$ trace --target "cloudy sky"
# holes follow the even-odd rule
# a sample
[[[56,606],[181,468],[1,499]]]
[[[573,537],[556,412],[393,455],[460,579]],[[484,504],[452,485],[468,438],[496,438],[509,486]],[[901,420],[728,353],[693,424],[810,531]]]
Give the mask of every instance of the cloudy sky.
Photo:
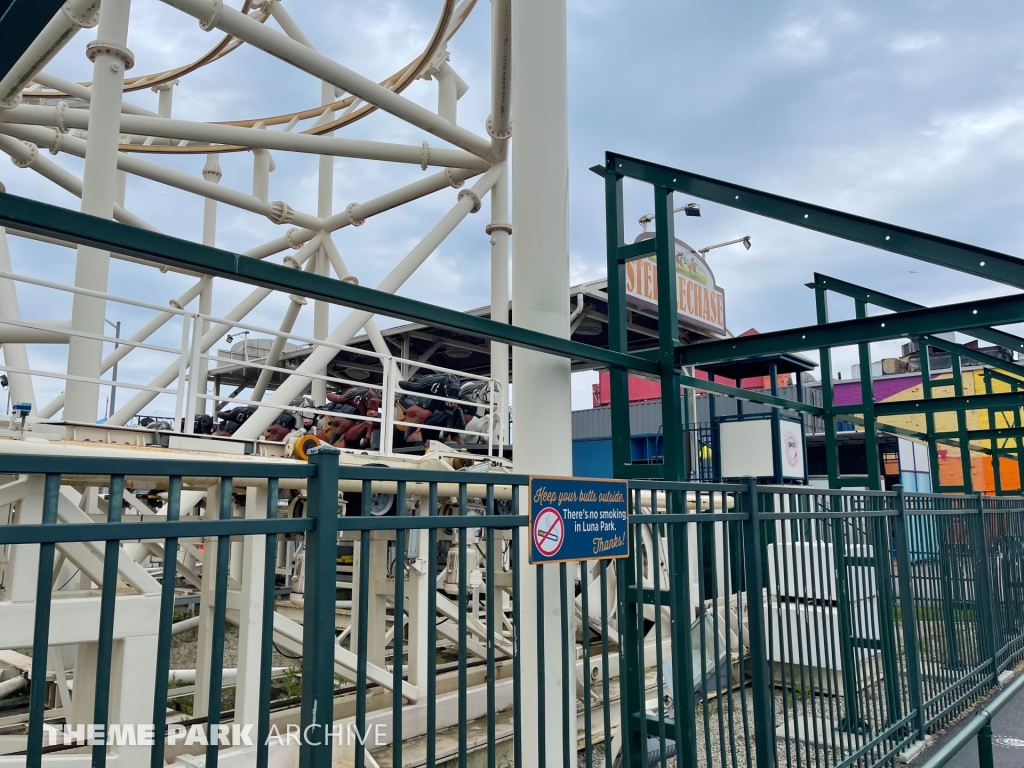
[[[569,0],[571,248],[573,282],[604,276],[602,182],[586,169],[612,150],[1014,254],[1023,251],[1024,68],[1022,8],[1008,0],[863,2],[706,3],[659,1]],[[701,219],[678,219],[677,234],[696,248],[750,234],[755,247],[722,249],[709,258],[725,292],[730,329],[766,331],[814,322],[813,293],[802,286],[818,271],[931,305],[1009,293],[1006,287],[704,203]],[[319,49],[371,78],[382,79],[413,58],[430,37],[441,3],[305,0],[286,4]],[[285,113],[318,103],[320,83],[253,49],[247,47],[183,80],[175,94],[175,118],[225,120]],[[455,202],[455,190],[449,190],[335,234],[340,250],[364,285],[375,285]],[[485,213],[469,217],[404,288],[403,294],[465,309],[488,303],[488,244]],[[136,54],[135,74],[168,68],[198,56],[216,41],[193,21],[154,0],[135,0],[129,46]],[[482,1],[450,46],[451,64],[472,87],[459,104],[459,123],[481,134],[488,111],[489,6]],[[127,187],[126,206],[165,232],[197,240],[201,234],[201,200],[133,177]],[[336,162],[335,211],[415,180],[423,174],[419,168],[340,159]],[[315,214],[316,159],[276,153],[270,198]],[[111,291],[160,303],[181,293],[189,279],[117,262],[111,273]],[[74,267],[73,251],[10,238],[15,271],[70,282]],[[220,206],[218,246],[242,251],[282,233],[264,218]],[[11,192],[77,208],[77,200],[32,173],[4,164],[0,178]],[[343,134],[418,145],[427,136],[379,112]],[[47,70],[70,79],[89,79],[92,73],[83,53],[92,31],[76,38]],[[68,318],[71,302],[20,289],[23,317]],[[170,358],[141,350],[122,364],[121,378],[145,381]],[[224,185],[251,192],[251,155],[224,156]],[[255,323],[276,327],[286,299],[268,302],[248,318]],[[227,312],[248,290],[218,283],[215,312]],[[56,349],[30,348],[33,365],[61,370],[64,356]],[[419,80],[405,94],[430,108],[436,107],[436,84]],[[627,191],[627,223],[650,211],[640,187]],[[135,328],[149,315],[113,305],[107,315]],[[591,374],[580,374],[574,383],[575,407],[588,405]],[[199,175],[204,157],[177,158],[168,165]],[[60,381],[38,384],[41,403],[61,390]],[[837,300],[831,307],[835,319],[852,316],[852,304]],[[156,94],[144,91],[129,98],[155,110]],[[853,349],[836,354],[839,371],[856,361]],[[55,160],[80,175],[82,161],[61,155]],[[171,326],[156,341],[177,345],[178,330]],[[309,333],[312,313],[306,310],[296,329]],[[899,346],[876,344],[876,359]],[[346,311],[333,311],[332,326]]]

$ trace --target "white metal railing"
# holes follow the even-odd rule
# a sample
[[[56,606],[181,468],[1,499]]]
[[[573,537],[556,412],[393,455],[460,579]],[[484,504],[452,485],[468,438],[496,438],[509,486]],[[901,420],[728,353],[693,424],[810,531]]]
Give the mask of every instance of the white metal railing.
[[[272,338],[329,348],[377,361],[381,367],[381,383],[372,383],[323,374],[302,372],[302,377],[322,380],[339,392],[352,387],[361,387],[381,394],[381,409],[378,416],[327,410],[326,404],[273,406],[282,410],[328,418],[340,416],[353,421],[368,421],[379,425],[381,434],[379,454],[394,455],[395,428],[411,431],[422,429],[461,436],[475,443],[487,444],[487,456],[500,455],[507,415],[499,384],[495,379],[423,362],[356,348],[235,320],[67,285],[14,273],[0,272],[0,278],[65,292],[83,295],[179,317],[181,321],[180,345],[176,347],[122,336],[117,338],[31,320],[0,318],[0,325],[55,332],[66,335],[130,347],[127,354],[136,349],[178,356],[178,369],[175,386],[162,387],[125,380],[88,377],[50,370],[0,365],[0,370],[16,374],[90,383],[175,397],[172,431],[193,435],[197,401],[208,401],[258,407],[264,403],[256,400],[210,393],[207,388],[213,374],[208,366],[206,381],[198,382],[191,372],[200,370],[202,360],[219,366],[237,366],[290,375],[295,373],[294,369],[268,364],[266,356],[247,360],[226,358],[201,350],[204,324],[225,326],[224,336],[238,329],[267,335]],[[487,402],[483,403],[405,390],[400,386],[402,366],[428,373],[455,374],[463,385],[467,380],[487,383]],[[418,424],[397,418],[396,401],[403,395],[460,406],[480,423],[475,429]]]

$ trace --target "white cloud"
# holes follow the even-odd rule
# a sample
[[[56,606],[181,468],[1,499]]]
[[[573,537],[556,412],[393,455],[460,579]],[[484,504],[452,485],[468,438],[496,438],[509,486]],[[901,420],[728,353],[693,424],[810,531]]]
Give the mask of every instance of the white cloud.
[[[776,32],[775,36],[779,50],[784,56],[799,60],[811,60],[823,57],[829,52],[829,41],[821,31],[819,21],[799,21],[790,23]]]
[[[921,33],[911,33],[901,34],[895,37],[887,46],[889,50],[899,54],[914,53],[918,51],[938,45],[943,42],[943,36],[934,32],[923,32]]]

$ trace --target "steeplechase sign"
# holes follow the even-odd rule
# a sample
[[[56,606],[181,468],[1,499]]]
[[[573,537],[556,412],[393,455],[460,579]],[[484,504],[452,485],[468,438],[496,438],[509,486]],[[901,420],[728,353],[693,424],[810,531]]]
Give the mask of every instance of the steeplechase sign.
[[[677,305],[679,320],[683,325],[711,332],[720,336],[726,335],[725,291],[716,284],[714,274],[700,254],[687,244],[676,238],[676,279]],[[632,260],[625,264],[625,288],[628,303],[645,306],[656,310],[658,306],[657,269],[656,259],[652,257]],[[653,231],[639,234],[634,242],[654,238]]]
[[[629,555],[627,515],[628,486],[626,481],[578,478],[531,476],[529,485],[530,503],[530,563],[536,564],[579,561],[583,560],[624,558]]]

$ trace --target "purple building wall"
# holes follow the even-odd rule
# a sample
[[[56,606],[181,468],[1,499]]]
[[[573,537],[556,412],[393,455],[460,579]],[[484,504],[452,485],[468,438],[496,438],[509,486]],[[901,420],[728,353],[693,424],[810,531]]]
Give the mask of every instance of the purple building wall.
[[[914,376],[885,377],[873,381],[875,402],[882,402],[895,395],[907,390],[921,385],[920,375]],[[850,405],[861,404],[861,385],[858,380],[834,382],[833,386],[835,405]]]

